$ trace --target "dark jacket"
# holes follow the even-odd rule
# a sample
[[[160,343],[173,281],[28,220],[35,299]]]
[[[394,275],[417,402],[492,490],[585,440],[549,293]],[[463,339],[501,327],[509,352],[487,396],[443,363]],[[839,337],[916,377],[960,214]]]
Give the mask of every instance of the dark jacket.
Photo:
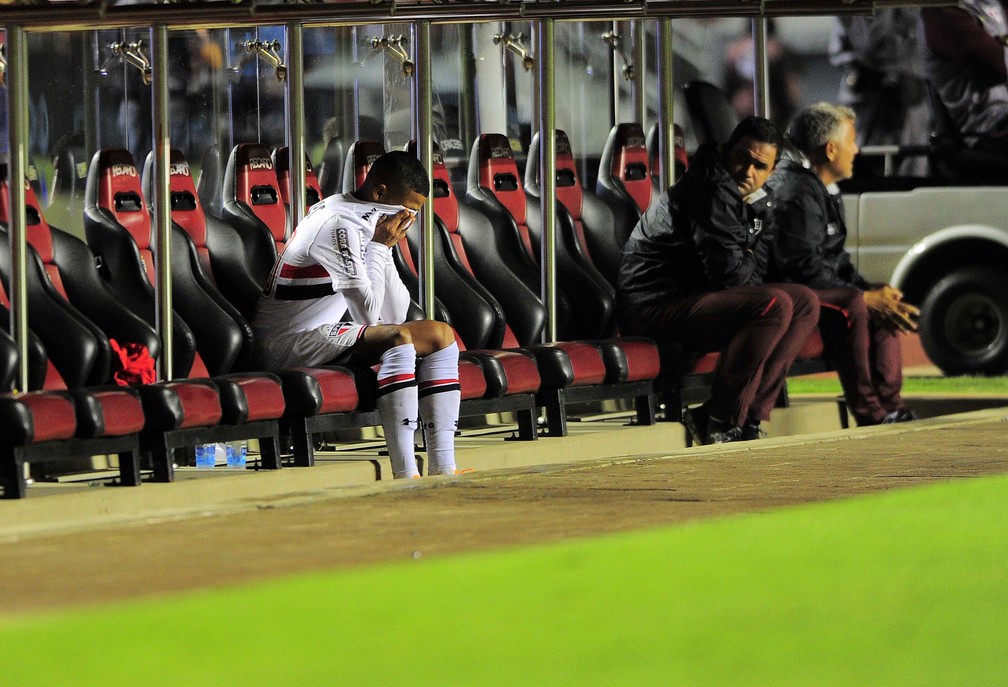
[[[673,297],[720,290],[735,286],[759,284],[763,281],[773,232],[768,219],[772,198],[762,189],[753,194],[748,203],[743,200],[734,181],[727,172],[715,147],[703,146],[695,154],[688,170],[675,185],[653,202],[635,227],[623,250],[618,283],[619,303],[640,305],[661,302]]]
[[[847,234],[841,196],[838,188],[832,194],[814,172],[797,161],[785,158],[779,164],[767,183],[773,188],[776,202],[772,212],[775,230],[769,276],[771,280],[799,283],[817,289],[853,286],[864,290],[870,288],[870,283],[857,272],[844,246]]]

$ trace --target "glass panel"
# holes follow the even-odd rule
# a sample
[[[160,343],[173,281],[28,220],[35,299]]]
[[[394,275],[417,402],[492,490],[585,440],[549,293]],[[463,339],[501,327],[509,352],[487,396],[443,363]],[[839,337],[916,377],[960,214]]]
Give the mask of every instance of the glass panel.
[[[230,81],[229,95],[233,130],[232,144],[243,142],[261,142],[273,147],[282,145],[284,141],[284,81],[277,77],[277,70],[265,59],[259,56],[252,48],[257,43],[271,50],[283,60],[286,54],[284,26],[266,26],[253,29],[231,30],[227,32],[228,70]]]
[[[555,52],[554,63],[556,103],[556,126],[567,134],[575,158],[579,163],[579,174],[586,188],[593,188],[599,159],[610,129],[613,94],[611,86],[611,50],[601,37],[612,29],[612,22],[558,22],[555,26]],[[625,95],[624,112],[628,112],[631,105],[629,88],[623,88]]]
[[[535,129],[534,120],[538,117],[533,112],[533,92],[536,66],[534,62],[525,62],[516,55],[509,54],[504,64],[506,109],[508,119],[506,133],[512,140],[513,149],[517,140],[520,153],[519,170],[524,171],[524,155],[527,151],[531,140],[531,132]],[[531,24],[527,22],[513,22],[504,25],[505,31],[511,35],[517,37],[533,58],[535,54]]]
[[[413,55],[413,47],[410,43],[409,24],[387,24],[382,29],[392,48],[384,53],[383,68],[383,100],[384,142],[386,150],[403,150],[414,136],[412,105],[413,77],[405,72],[403,59]]]
[[[169,116],[172,147],[182,151],[188,161],[194,174],[209,163],[209,156],[219,157],[229,151],[232,141],[230,119],[228,115],[228,94],[232,73],[228,71],[227,52],[228,30],[173,31],[169,33]],[[222,164],[218,158],[214,164]]]
[[[354,39],[356,29],[349,27],[314,27],[303,30],[305,125],[306,151],[315,168],[324,196],[339,191],[345,148],[355,140],[357,131],[356,102],[358,69]]]
[[[464,187],[469,151],[476,134],[476,111],[475,66],[472,54],[473,28],[466,25],[435,25],[431,31],[431,52],[433,91],[433,119],[434,137],[458,191],[462,191]],[[440,192],[435,186],[435,195]],[[441,193],[447,194],[446,188]]]
[[[471,39],[473,71],[459,69],[465,80],[459,84],[459,92],[467,97],[473,85],[478,95],[470,100],[475,103],[478,133],[501,133],[510,137],[520,169],[524,164],[524,156],[530,142],[532,114],[532,72],[525,70],[521,58],[512,52],[506,52],[501,38],[508,35],[531,54],[530,22],[511,23],[484,23],[463,27],[459,31],[471,31],[471,36],[460,34],[460,49],[467,52],[463,59],[469,60],[467,45]],[[468,112],[463,98],[460,108],[460,128],[470,135],[463,142],[466,160],[477,131],[470,131],[467,122]],[[435,86],[439,93],[445,93],[437,82]]]
[[[412,137],[412,78],[404,72],[403,59],[413,54],[409,41],[409,26],[404,23],[355,27],[333,28],[309,28],[304,31],[305,77],[305,120],[307,151],[315,163],[324,195],[339,191],[344,155],[349,146],[357,140],[378,141],[388,150],[403,149]]]
[[[150,61],[150,29],[139,28],[82,32],[45,32],[28,34],[30,113],[29,153],[33,167],[29,172],[49,224],[83,237],[83,196],[89,162],[99,148],[125,148],[131,153],[140,172],[152,146],[151,87],[138,65]],[[225,57],[227,31],[170,31],[168,49],[169,122],[172,144],[189,158],[195,176],[208,155],[230,148],[231,139],[227,103],[229,79]]]
[[[151,149],[152,126],[150,85],[139,68],[124,58],[124,53],[150,60],[150,29],[137,27],[130,29],[95,31],[91,35],[98,78],[93,82],[96,101],[96,125],[94,143],[95,148],[125,148],[131,152],[138,166],[142,166],[147,154]]]

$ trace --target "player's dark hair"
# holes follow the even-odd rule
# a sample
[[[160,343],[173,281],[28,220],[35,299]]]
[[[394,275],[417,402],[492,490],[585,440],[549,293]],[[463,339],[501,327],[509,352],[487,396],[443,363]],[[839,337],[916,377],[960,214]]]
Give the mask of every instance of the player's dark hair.
[[[372,187],[382,183],[391,190],[398,192],[412,191],[427,197],[430,192],[430,181],[426,171],[416,156],[404,151],[391,151],[377,158],[371,167],[364,183]]]
[[[741,121],[734,129],[724,149],[730,151],[744,138],[749,138],[757,142],[776,146],[778,159],[783,149],[784,142],[782,134],[776,126],[766,118],[755,116],[749,116]]]

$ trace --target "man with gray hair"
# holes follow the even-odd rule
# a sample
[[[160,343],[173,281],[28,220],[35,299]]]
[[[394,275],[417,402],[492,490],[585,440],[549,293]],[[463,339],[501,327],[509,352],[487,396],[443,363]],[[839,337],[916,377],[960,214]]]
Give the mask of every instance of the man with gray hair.
[[[829,358],[836,368],[847,402],[859,425],[908,421],[916,417],[901,402],[902,362],[899,332],[915,331],[918,309],[902,300],[902,293],[889,285],[873,286],[856,270],[845,247],[846,231],[841,194],[837,183],[852,176],[854,159],[858,152],[854,112],[846,107],[821,103],[802,110],[792,121],[787,135],[795,147],[787,153],[767,183],[773,188],[777,201],[772,211],[777,231],[771,253],[771,276],[782,281],[804,284],[816,291],[821,303],[819,326]]]

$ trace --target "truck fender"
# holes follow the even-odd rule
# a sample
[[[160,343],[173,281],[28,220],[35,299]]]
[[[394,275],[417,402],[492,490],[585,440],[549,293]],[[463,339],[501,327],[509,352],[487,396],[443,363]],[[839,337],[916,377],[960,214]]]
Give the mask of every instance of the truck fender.
[[[1008,249],[1008,232],[1003,229],[987,225],[965,224],[945,228],[931,234],[914,244],[899,262],[894,270],[890,283],[898,289],[902,289],[912,274],[915,267],[924,257],[929,255],[946,245],[963,241],[989,241]]]

